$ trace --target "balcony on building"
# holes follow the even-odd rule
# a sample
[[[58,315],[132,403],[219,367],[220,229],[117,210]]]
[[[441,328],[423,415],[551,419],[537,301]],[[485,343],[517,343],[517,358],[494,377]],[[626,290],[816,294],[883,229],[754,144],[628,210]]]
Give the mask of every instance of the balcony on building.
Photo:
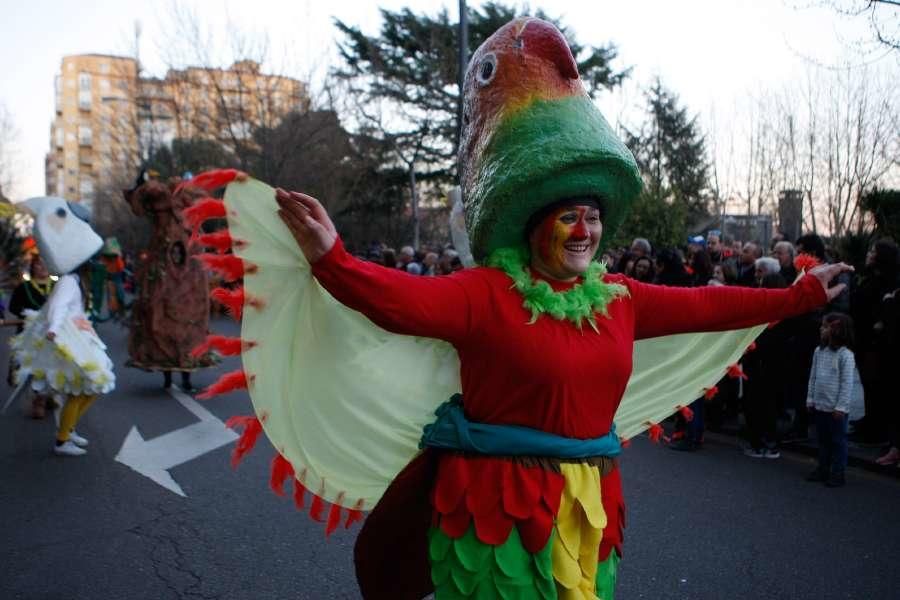
[[[92,129],[87,126],[78,126],[78,138],[79,146],[88,147],[92,146]]]
[[[90,111],[92,107],[92,95],[89,90],[87,91],[79,91],[78,96],[78,104],[79,110],[86,111]]]

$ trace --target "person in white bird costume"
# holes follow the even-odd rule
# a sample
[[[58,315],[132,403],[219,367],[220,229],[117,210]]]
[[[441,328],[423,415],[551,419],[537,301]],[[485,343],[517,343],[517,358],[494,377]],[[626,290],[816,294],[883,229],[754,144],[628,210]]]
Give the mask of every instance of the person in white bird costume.
[[[75,431],[76,424],[99,395],[114,390],[115,378],[105,344],[101,341],[85,313],[85,287],[89,282],[79,273],[90,258],[101,249],[103,242],[89,224],[90,213],[84,206],[56,197],[31,198],[25,203],[35,214],[34,232],[40,251],[51,274],[59,275],[59,279],[47,301],[40,311],[27,311],[25,329],[11,340],[12,351],[19,368],[15,375],[16,389],[13,398],[29,387],[38,393],[51,394],[64,401],[53,452],[63,456],[82,456],[89,441]]]

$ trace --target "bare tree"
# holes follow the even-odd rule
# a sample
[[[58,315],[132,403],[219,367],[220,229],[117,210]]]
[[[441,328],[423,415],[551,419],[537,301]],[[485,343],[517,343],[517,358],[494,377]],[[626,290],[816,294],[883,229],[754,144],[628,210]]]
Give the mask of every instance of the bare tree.
[[[900,51],[900,1],[896,0],[817,0],[813,5],[830,9],[845,18],[867,23],[876,44],[894,51]],[[861,40],[857,43],[866,44],[866,41]]]
[[[730,170],[731,195],[740,199],[750,212],[772,212],[779,190],[794,189],[802,191],[805,207],[804,228],[838,236],[861,231],[869,225],[859,204],[864,195],[876,186],[895,185],[900,181],[900,104],[896,96],[893,76],[884,70],[873,67],[850,67],[831,69],[809,65],[804,79],[792,82],[778,93],[758,95],[750,109],[743,113],[733,133],[747,141],[737,154],[737,167]]]
[[[272,130],[291,112],[308,112],[310,104],[307,86],[296,79],[284,75],[285,71],[262,73],[262,65],[271,63],[271,47],[269,37],[264,33],[248,33],[233,23],[229,23],[223,36],[228,43],[220,43],[195,12],[177,3],[172,6],[170,26],[166,28],[168,35],[159,41],[160,52],[169,69],[166,78],[173,95],[167,106],[173,117],[180,137],[212,139],[220,143],[233,155],[238,166],[247,170],[260,147],[253,134],[257,129]]]
[[[14,147],[18,138],[18,132],[12,115],[5,105],[0,104],[0,198],[4,198],[3,193],[11,194],[16,181],[16,174],[18,170],[18,155]]]

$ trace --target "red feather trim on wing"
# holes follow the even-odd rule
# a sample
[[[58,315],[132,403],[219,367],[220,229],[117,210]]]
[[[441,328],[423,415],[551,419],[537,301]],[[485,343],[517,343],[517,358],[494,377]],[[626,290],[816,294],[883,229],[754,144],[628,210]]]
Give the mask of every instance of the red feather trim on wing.
[[[227,420],[225,424],[228,428],[235,429],[239,427],[244,427],[244,430],[237,442],[231,454],[231,464],[232,468],[236,468],[241,459],[254,447],[259,436],[262,431],[262,424],[260,420],[254,416],[233,416]]]
[[[247,174],[235,169],[218,169],[200,173],[191,179],[181,183],[176,190],[176,193],[184,186],[198,187],[207,191],[211,191],[215,189],[223,186],[235,180],[242,181],[247,178]]]
[[[704,388],[704,397],[706,400],[710,400],[718,394],[719,390],[717,386],[713,386],[709,388]]]
[[[210,298],[225,306],[234,319],[239,321],[242,315],[245,296],[243,287],[239,287],[233,290],[217,287],[210,292]]]
[[[217,273],[227,282],[232,282],[243,278],[245,273],[254,273],[257,269],[256,265],[250,263],[246,263],[236,255],[230,254],[225,255],[217,254],[203,253],[195,256],[196,259],[201,261],[206,268]]]
[[[352,509],[348,509],[347,517],[344,525],[346,530],[353,524],[362,521],[364,517],[362,510],[364,503],[364,499],[359,499]]]
[[[680,413],[686,421],[692,421],[694,417],[693,411],[690,407],[686,406],[679,406],[678,409]]]
[[[324,522],[323,514],[325,507],[325,502],[319,495],[313,494],[311,495],[313,496],[309,514],[312,519],[319,522]]]
[[[213,233],[202,234],[198,236],[197,241],[201,246],[214,248],[218,253],[223,254],[232,248],[234,241],[230,233],[227,229],[223,229]]]
[[[256,342],[250,341],[245,341],[241,338],[227,337],[213,334],[208,336],[206,340],[191,351],[191,357],[198,358],[213,350],[223,356],[235,356],[256,346]]]
[[[226,208],[223,201],[213,198],[205,198],[196,202],[191,206],[182,210],[182,217],[191,230],[196,234],[202,224],[207,220],[226,217]]]
[[[235,320],[240,321],[243,313],[244,306],[249,306],[261,311],[265,304],[259,299],[251,296],[245,295],[243,287],[239,286],[232,290],[219,287],[213,289],[210,293],[210,298],[225,306]]]
[[[630,447],[631,445],[631,440],[629,439],[621,439],[620,444],[622,449],[626,449]]]
[[[304,509],[305,502],[305,498],[306,489],[299,479],[295,478],[294,483],[293,499],[297,509]]]
[[[664,434],[664,430],[662,426],[656,423],[648,423],[649,425],[648,434],[650,441],[654,443],[658,443],[662,440],[668,441]]]
[[[209,386],[201,393],[197,395],[197,399],[208,399],[214,396],[241,389],[248,389],[248,379],[243,370],[239,369],[223,375],[215,382]]]
[[[294,477],[294,470],[292,465],[279,452],[273,459],[271,467],[270,482],[270,486],[276,495],[285,496],[284,483],[287,479]]]
[[[741,379],[748,380],[748,376],[744,372],[739,364],[735,363],[727,367],[727,375],[731,378],[736,379],[740,378]]]
[[[337,528],[339,526],[341,518],[341,504],[344,496],[342,492],[336,500],[336,502],[331,505],[327,519],[325,531],[326,537],[330,536]]]
[[[745,351],[745,353],[748,352],[756,351],[757,345],[755,341],[750,343],[750,344]]]

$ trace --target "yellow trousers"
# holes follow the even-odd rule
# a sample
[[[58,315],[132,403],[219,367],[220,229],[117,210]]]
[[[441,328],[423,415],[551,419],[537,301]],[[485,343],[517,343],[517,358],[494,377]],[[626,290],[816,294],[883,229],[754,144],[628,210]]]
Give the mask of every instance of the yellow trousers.
[[[96,399],[98,395],[74,395],[69,396],[61,412],[59,428],[56,436],[58,441],[63,442],[68,440],[71,432],[81,417]]]

